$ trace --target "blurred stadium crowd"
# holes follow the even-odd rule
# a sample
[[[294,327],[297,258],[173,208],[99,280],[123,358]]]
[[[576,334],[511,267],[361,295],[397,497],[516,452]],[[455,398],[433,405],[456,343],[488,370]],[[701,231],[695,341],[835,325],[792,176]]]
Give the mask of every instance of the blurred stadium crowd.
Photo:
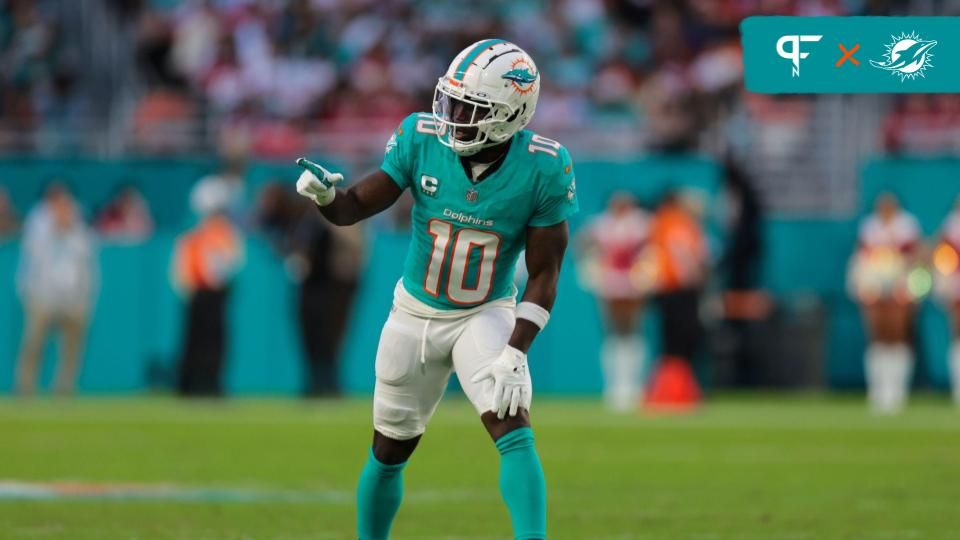
[[[0,10],[0,77],[4,90],[0,100],[0,149],[46,152],[171,153],[217,148],[227,138],[240,138],[259,156],[286,157],[314,149],[363,159],[380,148],[382,137],[408,112],[429,105],[437,75],[464,45],[491,34],[515,41],[537,59],[545,77],[535,129],[547,130],[572,147],[611,152],[645,148],[678,149],[749,144],[749,134],[734,117],[770,125],[761,138],[774,134],[782,146],[793,144],[800,135],[783,133],[811,118],[813,98],[748,96],[743,92],[738,23],[748,15],[950,14],[960,12],[956,0],[695,0],[676,2],[648,0],[531,0],[466,3],[457,1],[297,0],[9,0]],[[916,97],[890,104],[888,145],[934,151],[957,148],[958,96]]]

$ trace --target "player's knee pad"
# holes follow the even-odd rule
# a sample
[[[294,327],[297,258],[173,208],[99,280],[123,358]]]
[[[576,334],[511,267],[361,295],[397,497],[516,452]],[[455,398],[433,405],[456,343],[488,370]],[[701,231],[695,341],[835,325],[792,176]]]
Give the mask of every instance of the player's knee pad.
[[[393,403],[385,396],[377,395],[374,399],[374,428],[383,435],[395,440],[408,440],[423,434],[425,428],[425,424],[418,410]]]
[[[423,332],[422,322],[416,320],[411,316],[401,312],[393,312],[384,327],[381,334],[375,361],[375,372],[377,380],[388,385],[402,385],[409,380],[417,368]]]

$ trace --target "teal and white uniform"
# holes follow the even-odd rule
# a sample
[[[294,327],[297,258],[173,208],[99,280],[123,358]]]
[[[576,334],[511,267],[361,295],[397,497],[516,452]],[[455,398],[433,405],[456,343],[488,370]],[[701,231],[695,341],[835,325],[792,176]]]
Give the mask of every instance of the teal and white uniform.
[[[457,154],[439,142],[432,114],[408,115],[389,140],[381,167],[402,189],[409,189],[414,199],[412,214],[412,237],[401,280],[395,292],[394,307],[383,329],[376,360],[377,379],[374,400],[374,425],[383,435],[403,441],[422,434],[455,369],[465,393],[480,414],[490,409],[493,382],[470,383],[474,374],[494,360],[506,344],[514,327],[515,288],[512,281],[517,260],[525,245],[527,227],[548,227],[563,222],[578,209],[574,172],[570,154],[561,144],[524,129],[515,135],[500,167],[475,184],[467,175]]]
[[[443,310],[471,307],[493,300],[514,296],[513,275],[518,256],[524,248],[527,226],[546,227],[562,222],[578,210],[571,156],[561,144],[524,130],[515,135],[502,165],[482,181],[474,184],[465,172],[458,156],[436,139],[436,123],[430,114],[412,114],[403,121],[388,143],[381,168],[403,189],[409,189],[414,199],[411,243],[405,263],[402,282],[405,290],[416,299],[433,308]]]

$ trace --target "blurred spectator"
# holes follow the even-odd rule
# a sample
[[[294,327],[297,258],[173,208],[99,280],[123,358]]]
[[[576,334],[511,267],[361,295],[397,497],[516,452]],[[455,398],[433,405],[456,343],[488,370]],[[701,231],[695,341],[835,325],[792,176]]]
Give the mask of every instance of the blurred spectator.
[[[246,80],[238,59],[233,39],[228,35],[223,35],[216,48],[217,55],[210,67],[204,74],[200,82],[203,88],[204,94],[214,113],[228,113],[238,109],[248,98],[255,89]]]
[[[167,153],[190,150],[192,122],[195,112],[186,95],[172,87],[159,87],[143,96],[137,105],[133,115],[134,136],[138,150],[147,153]]]
[[[921,229],[916,218],[902,209],[897,198],[891,192],[877,196],[874,212],[865,217],[860,225],[857,247],[850,261],[848,281],[851,296],[860,303],[867,331],[869,344],[865,353],[865,367],[869,404],[874,411],[880,413],[896,413],[905,405],[914,366],[914,356],[911,344],[915,304],[920,298],[910,290],[907,278],[911,269],[918,260],[921,243]]]
[[[153,233],[153,221],[148,207],[145,200],[136,187],[129,185],[120,188],[116,194],[96,216],[95,226],[100,236],[106,239],[128,241],[143,241]]]
[[[178,391],[184,396],[218,396],[222,394],[222,375],[226,351],[227,336],[226,309],[232,279],[241,265],[242,257],[242,245],[238,232],[225,213],[232,201],[233,193],[228,183],[211,181],[197,186],[191,196],[191,205],[200,218],[200,223],[177,239],[174,257],[174,281],[177,288],[185,294],[188,302],[179,373]]]
[[[740,164],[728,158],[723,165],[724,183],[725,221],[728,237],[727,247],[720,262],[721,267],[726,271],[726,288],[732,290],[749,290],[757,288],[759,284],[762,249],[762,232],[763,211],[759,194],[745,168]]]
[[[791,155],[808,142],[813,132],[813,101],[810,96],[800,95],[767,95],[748,93],[745,98],[745,104],[749,115],[756,127],[756,141],[753,147],[758,154],[783,159]]]
[[[166,87],[173,86],[180,87],[183,83],[182,77],[174,69],[172,57],[173,38],[172,40],[173,25],[171,20],[160,12],[152,10],[145,10],[140,16],[137,27],[136,64],[140,71],[143,79],[148,85]]]
[[[910,94],[901,97],[896,107],[886,118],[884,124],[884,143],[888,151],[917,154],[955,154],[960,148],[960,96],[949,94],[938,95],[922,94]]]
[[[672,68],[665,68],[652,75],[643,86],[640,96],[643,107],[648,116],[651,144],[656,149],[667,152],[689,150],[696,142],[697,127],[694,113],[692,88],[683,71]]]
[[[244,147],[245,141],[228,141],[228,146],[233,145],[225,150],[221,167],[219,171],[201,178],[193,187],[190,197],[190,204],[194,209],[207,207],[207,203],[203,199],[211,194],[216,194],[224,200],[217,202],[223,205],[216,210],[222,212],[236,223],[243,223],[244,213],[246,159]]]
[[[293,205],[295,201],[284,185],[282,181],[272,181],[263,186],[257,197],[254,218],[254,227],[279,255],[286,256],[289,250],[290,238],[290,230],[295,219]]]
[[[315,209],[304,201],[298,201],[303,209],[293,231],[293,256],[304,262],[299,308],[301,331],[310,364],[307,395],[334,395],[340,392],[337,363],[351,313],[364,260],[364,239],[361,226],[333,227],[319,216]]]
[[[319,214],[312,203],[290,193],[277,182],[266,186],[261,194],[257,221],[261,230],[285,259],[285,264],[291,277],[299,284],[298,311],[302,343],[306,362],[306,385],[303,392],[306,397],[334,396],[339,394],[339,372],[337,363],[358,284],[358,279],[363,257],[363,238],[360,226],[344,227],[331,227]]]
[[[291,159],[306,153],[306,143],[302,126],[295,122],[269,121],[255,122],[245,125],[251,132],[251,143],[253,152],[266,159]]]
[[[589,286],[602,302],[606,335],[601,353],[601,360],[604,372],[604,398],[608,407],[615,411],[626,412],[636,407],[642,397],[643,366],[646,353],[646,344],[638,327],[641,317],[645,299],[652,287],[648,246],[650,229],[650,216],[638,207],[631,194],[620,192],[611,197],[606,211],[594,218],[578,237],[578,245],[583,269],[588,276]]]
[[[659,308],[661,319],[662,358],[653,378],[646,401],[649,406],[664,408],[684,408],[694,405],[701,395],[690,365],[702,342],[703,330],[699,312],[700,300],[706,277],[708,255],[704,234],[699,224],[697,203],[693,196],[671,193],[664,198],[654,216],[650,234],[655,253],[657,268],[656,302]]]
[[[723,310],[725,327],[729,332],[731,353],[734,363],[733,383],[742,386],[751,386],[757,383],[762,370],[760,365],[762,358],[757,349],[751,342],[755,340],[756,333],[751,331],[755,324],[769,315],[771,305],[766,295],[759,290],[763,219],[761,202],[748,174],[742,165],[728,158],[724,164],[724,219],[728,237],[725,250],[719,265],[724,274]]]
[[[31,211],[26,221],[18,277],[19,290],[25,309],[25,325],[21,346],[16,388],[18,393],[28,395],[35,391],[39,361],[50,333],[54,329],[62,334],[61,356],[55,384],[55,392],[68,395],[74,391],[77,370],[96,287],[96,257],[92,235],[83,221],[74,199],[64,186],[55,183],[47,191],[43,201]]]
[[[956,404],[960,406],[960,197],[958,197],[952,210],[947,216],[940,230],[939,243],[934,250],[932,259],[936,288],[936,295],[949,315],[951,326],[951,346],[948,353],[948,359],[953,397]]]
[[[176,72],[192,81],[199,80],[202,75],[215,61],[218,50],[217,44],[222,32],[222,24],[213,0],[202,0],[186,3],[174,18],[175,22],[172,40],[171,63]]]
[[[16,234],[19,230],[19,218],[7,192],[0,187],[0,240],[8,238]]]
[[[0,117],[9,120],[16,128],[30,130],[38,124],[37,98],[43,84],[49,80],[53,71],[56,37],[55,28],[44,18],[33,0],[13,0],[0,7],[0,47],[0,82]]]

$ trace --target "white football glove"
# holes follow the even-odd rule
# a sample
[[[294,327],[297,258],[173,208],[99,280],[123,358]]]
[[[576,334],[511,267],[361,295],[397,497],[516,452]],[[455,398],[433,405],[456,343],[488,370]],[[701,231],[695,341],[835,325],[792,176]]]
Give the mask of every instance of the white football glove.
[[[527,355],[512,346],[507,345],[496,359],[490,365],[480,370],[471,380],[474,384],[489,378],[493,379],[494,385],[493,399],[490,410],[496,412],[499,419],[503,419],[506,415],[515,416],[519,408],[530,409],[532,398],[532,383],[527,364]]]
[[[343,180],[343,175],[339,173],[331,173],[321,166],[304,158],[300,158],[295,162],[304,169],[297,182],[297,190],[299,194],[311,200],[319,206],[326,206],[334,200],[336,192],[336,185]]]

